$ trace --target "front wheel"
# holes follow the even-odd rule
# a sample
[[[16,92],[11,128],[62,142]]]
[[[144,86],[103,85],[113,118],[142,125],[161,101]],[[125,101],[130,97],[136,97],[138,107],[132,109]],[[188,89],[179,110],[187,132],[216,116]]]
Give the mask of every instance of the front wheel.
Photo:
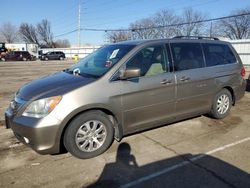
[[[212,108],[210,112],[210,115],[215,118],[218,119],[222,119],[226,117],[229,113],[232,105],[232,96],[230,92],[226,89],[224,89],[217,93],[216,95],[213,102]]]
[[[64,135],[64,143],[65,147],[70,153],[76,157],[83,159],[91,158],[100,155],[108,149],[112,143],[114,139],[114,130],[113,125],[106,114],[100,111],[90,111],[79,115],[74,119],[72,121],[67,128]]]

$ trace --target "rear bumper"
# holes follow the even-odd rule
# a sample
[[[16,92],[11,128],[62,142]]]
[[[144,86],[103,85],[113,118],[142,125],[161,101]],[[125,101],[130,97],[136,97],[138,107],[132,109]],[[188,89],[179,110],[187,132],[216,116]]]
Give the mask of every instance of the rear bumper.
[[[235,100],[236,101],[237,101],[244,97],[245,91],[246,91],[247,83],[245,79],[243,79],[240,85],[234,88]]]
[[[55,154],[60,152],[60,139],[57,138],[57,135],[60,124],[60,121],[52,117],[49,117],[49,115],[44,118],[40,119],[21,116],[19,117],[14,117],[12,114],[10,109],[8,109],[5,113],[6,128],[11,128],[16,138],[24,144],[30,147],[38,153],[41,154]]]

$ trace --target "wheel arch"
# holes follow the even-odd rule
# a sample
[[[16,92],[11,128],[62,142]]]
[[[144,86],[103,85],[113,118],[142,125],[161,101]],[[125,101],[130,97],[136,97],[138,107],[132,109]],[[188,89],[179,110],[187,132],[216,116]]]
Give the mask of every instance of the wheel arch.
[[[235,103],[235,94],[233,88],[229,86],[225,86],[224,89],[227,89],[230,93],[232,97],[232,104],[234,107]]]
[[[70,124],[74,118],[83,113],[85,113],[91,111],[100,111],[106,114],[109,118],[112,123],[113,123],[114,127],[114,139],[120,142],[123,136],[123,130],[122,126],[117,117],[110,109],[102,107],[91,107],[93,108],[81,109],[83,110],[78,110],[72,114],[72,112],[69,116],[65,121],[63,124],[62,128],[60,129],[57,137],[60,142],[59,141],[59,145],[60,153],[65,151],[65,149],[63,141],[63,137],[67,128]]]

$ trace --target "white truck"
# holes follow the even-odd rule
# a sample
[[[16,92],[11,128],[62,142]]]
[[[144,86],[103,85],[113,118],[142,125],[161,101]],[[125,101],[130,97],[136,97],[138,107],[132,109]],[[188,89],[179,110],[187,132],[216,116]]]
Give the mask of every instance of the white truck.
[[[38,45],[34,43],[5,43],[5,47],[6,47],[8,51],[27,51],[32,55],[37,57],[38,59]]]

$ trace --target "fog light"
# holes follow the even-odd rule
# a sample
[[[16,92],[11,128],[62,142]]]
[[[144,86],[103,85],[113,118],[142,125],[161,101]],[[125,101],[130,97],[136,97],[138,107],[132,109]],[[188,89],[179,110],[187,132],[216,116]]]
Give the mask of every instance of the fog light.
[[[28,138],[24,137],[23,137],[26,143],[29,144],[29,142],[30,142]]]

